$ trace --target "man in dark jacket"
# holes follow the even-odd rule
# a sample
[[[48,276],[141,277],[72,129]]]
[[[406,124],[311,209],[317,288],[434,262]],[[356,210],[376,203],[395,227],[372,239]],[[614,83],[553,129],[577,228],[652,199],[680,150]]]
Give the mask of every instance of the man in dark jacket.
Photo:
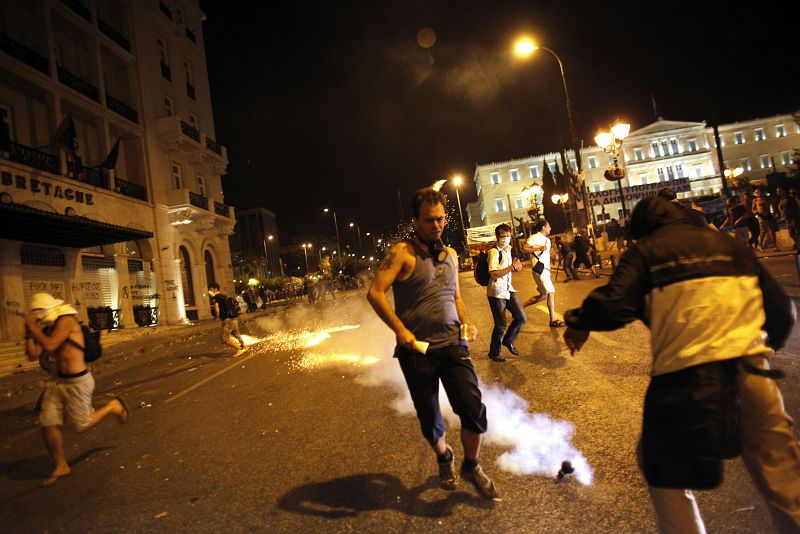
[[[784,411],[782,398],[767,360],[787,339],[794,321],[794,306],[774,279],[761,267],[748,247],[730,236],[693,224],[685,210],[656,196],[641,201],[634,209],[630,223],[635,243],[622,257],[608,284],[593,291],[578,308],[564,313],[567,326],[564,339],[572,355],[584,345],[591,330],[606,331],[617,329],[639,318],[650,328],[653,357],[652,376],[645,400],[643,428],[639,451],[640,463],[647,481],[662,532],[700,533],[706,531],[690,489],[710,489],[722,482],[722,459],[741,455],[761,492],[780,532],[797,532],[800,527],[800,447],[793,434],[791,418]]]

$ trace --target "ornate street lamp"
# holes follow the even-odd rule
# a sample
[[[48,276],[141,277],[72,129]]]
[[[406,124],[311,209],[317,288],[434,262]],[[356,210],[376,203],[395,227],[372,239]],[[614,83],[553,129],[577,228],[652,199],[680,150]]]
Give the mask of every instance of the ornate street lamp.
[[[630,131],[630,124],[626,123],[618,123],[611,127],[610,131],[601,131],[595,137],[595,142],[606,152],[612,155],[614,164],[605,171],[604,176],[609,181],[616,182],[618,187],[623,214],[623,218],[627,220],[627,210],[625,204],[624,194],[621,182],[626,176],[620,156],[620,151],[624,140],[628,135]]]

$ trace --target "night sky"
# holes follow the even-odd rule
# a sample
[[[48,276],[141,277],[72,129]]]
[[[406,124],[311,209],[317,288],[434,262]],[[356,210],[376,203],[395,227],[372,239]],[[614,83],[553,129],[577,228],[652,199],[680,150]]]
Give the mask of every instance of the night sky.
[[[217,137],[228,149],[228,174],[222,178],[226,202],[238,208],[263,207],[276,212],[282,244],[334,234],[331,221],[322,214],[322,207],[335,208],[341,229],[352,220],[364,231],[383,232],[398,223],[398,188],[409,219],[408,195],[415,189],[458,173],[467,179],[461,195],[462,204],[477,198],[471,178],[476,164],[556,151],[569,144],[569,132],[561,79],[555,59],[542,50],[524,63],[509,54],[514,38],[524,32],[556,52],[563,60],[579,138],[589,145],[598,129],[607,127],[618,118],[630,122],[634,131],[654,121],[653,96],[659,116],[672,120],[730,122],[800,110],[800,40],[797,33],[800,10],[790,2],[758,2],[748,8],[720,2],[642,2],[432,1],[410,0],[388,2],[220,1],[202,0],[208,66]],[[438,41],[429,51],[417,45],[416,34],[422,27],[434,28]],[[456,202],[451,187],[443,189]]]

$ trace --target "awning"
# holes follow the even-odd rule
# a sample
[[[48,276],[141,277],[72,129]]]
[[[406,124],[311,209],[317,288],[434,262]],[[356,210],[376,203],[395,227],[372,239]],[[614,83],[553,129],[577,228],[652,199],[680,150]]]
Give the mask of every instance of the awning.
[[[149,238],[154,236],[151,232],[105,223],[83,217],[65,215],[37,209],[19,203],[0,203],[0,239],[16,240],[34,243],[76,248],[86,248],[101,245]]]

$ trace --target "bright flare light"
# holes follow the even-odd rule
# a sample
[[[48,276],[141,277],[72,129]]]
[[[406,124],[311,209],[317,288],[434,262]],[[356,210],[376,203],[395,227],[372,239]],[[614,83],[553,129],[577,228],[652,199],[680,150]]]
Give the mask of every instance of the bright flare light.
[[[530,38],[524,37],[517,40],[514,45],[514,54],[518,57],[524,58],[529,56],[535,51],[539,48]]]
[[[446,183],[446,180],[437,180],[431,187],[432,189],[436,191],[440,191],[441,187]]]

